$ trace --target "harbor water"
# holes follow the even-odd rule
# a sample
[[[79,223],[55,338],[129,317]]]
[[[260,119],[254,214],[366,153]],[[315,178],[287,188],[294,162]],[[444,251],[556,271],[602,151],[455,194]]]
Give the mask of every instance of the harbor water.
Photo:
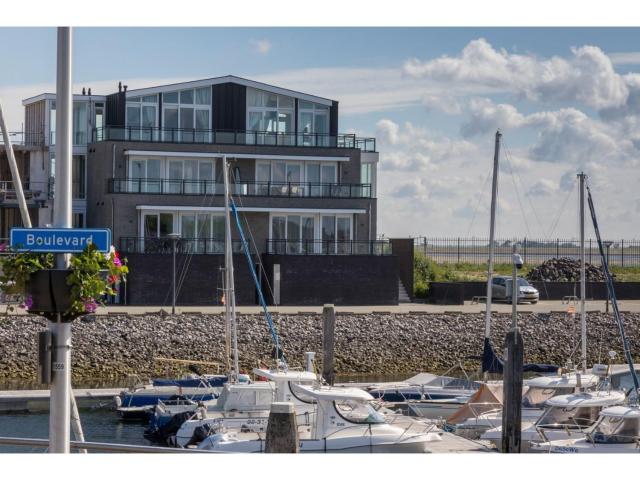
[[[143,432],[146,425],[142,422],[122,422],[111,405],[100,408],[83,409],[79,412],[84,435],[86,441],[108,443],[117,443],[133,445],[153,445],[143,437]],[[48,439],[49,425],[49,412],[42,413],[26,413],[4,414],[0,415],[0,437],[10,437]],[[338,376],[336,382],[377,382],[402,380],[412,375],[394,376],[385,375],[377,376]],[[46,450],[41,447],[7,446],[0,444],[0,453],[41,453]],[[74,386],[78,388],[109,388],[120,387],[125,388],[126,380],[113,382],[96,381]],[[24,382],[7,382],[0,385],[0,390],[40,388],[43,387]],[[72,431],[70,438],[74,439]]]

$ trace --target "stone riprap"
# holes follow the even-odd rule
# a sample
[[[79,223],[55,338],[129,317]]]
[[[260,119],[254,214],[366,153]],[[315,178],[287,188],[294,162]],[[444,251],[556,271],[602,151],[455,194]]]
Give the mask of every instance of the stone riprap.
[[[173,375],[186,371],[185,366],[154,361],[156,357],[222,362],[224,357],[224,316],[211,314],[153,315],[110,315],[88,316],[73,322],[73,381],[122,378],[128,375],[155,376]],[[484,328],[484,314],[389,314],[383,313],[339,314],[336,320],[335,362],[337,373],[389,375],[425,371],[442,372],[461,361],[471,370],[479,368],[477,357],[481,354]],[[569,358],[578,363],[580,348],[580,315],[571,318],[562,313],[541,314],[523,313],[519,317],[525,343],[525,362],[565,363]],[[37,367],[37,332],[47,327],[45,319],[29,316],[9,316],[0,318],[0,379],[35,382]],[[322,330],[322,316],[318,314],[273,315],[290,365],[302,365],[305,351],[315,351],[321,360]],[[268,359],[273,348],[266,321],[259,315],[239,315],[238,320],[238,344],[242,369],[247,370]],[[611,315],[591,312],[588,316],[589,363],[606,361],[609,349],[618,352],[616,363],[624,363],[618,330]],[[640,314],[625,314],[625,325],[636,362],[640,360]],[[501,352],[504,336],[510,324],[510,314],[495,314],[492,325],[492,339],[497,349]]]

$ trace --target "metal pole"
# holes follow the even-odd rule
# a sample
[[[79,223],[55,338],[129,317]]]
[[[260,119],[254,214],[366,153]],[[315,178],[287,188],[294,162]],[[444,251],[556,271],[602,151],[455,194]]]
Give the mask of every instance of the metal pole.
[[[239,365],[237,343],[237,331],[235,307],[234,274],[233,268],[232,245],[230,214],[230,201],[228,170],[227,158],[225,154],[223,157],[223,174],[225,194],[225,260],[226,282],[226,311],[230,322],[231,332],[233,363],[233,371],[230,379],[232,383],[237,381],[239,373]]]
[[[485,318],[485,339],[490,339],[490,333],[491,312],[492,302],[492,285],[494,248],[495,226],[496,206],[498,183],[500,140],[502,134],[497,130],[495,136],[495,144],[493,170],[492,189],[491,211],[490,222],[489,250],[487,284],[487,292]]]
[[[517,331],[518,326],[517,323],[517,302],[519,294],[519,289],[517,281],[517,269],[515,261],[513,261],[512,270],[512,324],[511,326],[513,331]],[[513,254],[514,256],[518,253],[517,244],[513,244]]]
[[[513,244],[512,261],[512,287],[511,291],[512,301],[512,326],[505,339],[504,374],[504,402],[502,414],[502,453],[521,453],[521,432],[523,365],[523,340],[518,330],[517,319],[517,303],[519,292],[517,281],[517,271],[519,260],[517,244]]]
[[[586,374],[587,366],[587,347],[586,338],[587,334],[586,323],[586,306],[585,302],[586,292],[586,270],[585,237],[584,192],[586,175],[582,171],[578,176],[580,184],[580,211],[579,215],[580,223],[580,229],[581,277],[580,293],[581,321],[581,354],[582,372]]]
[[[71,228],[72,210],[71,160],[72,148],[72,105],[71,82],[72,50],[72,36],[70,27],[59,27],[57,33],[57,74],[56,97],[56,159],[54,209],[54,226]],[[56,322],[49,322],[52,335],[54,360],[52,364],[53,375],[50,399],[50,418],[49,423],[50,453],[70,453],[70,414],[71,342],[71,322],[63,322],[59,313]],[[63,269],[68,268],[69,254],[59,254],[57,260],[57,267]]]
[[[607,264],[610,265],[609,252],[610,252],[611,242],[606,242],[607,254],[606,252]],[[610,295],[608,290],[607,288],[606,306],[605,313],[609,313],[609,303]]]
[[[2,103],[0,100],[0,128],[4,141],[5,148],[13,182],[16,195],[18,202],[22,220],[23,226],[30,229],[32,226],[28,211],[24,194],[19,170],[17,166],[16,160],[8,130],[6,124],[2,108]]]
[[[172,237],[172,315],[175,315],[176,295],[176,239]]]

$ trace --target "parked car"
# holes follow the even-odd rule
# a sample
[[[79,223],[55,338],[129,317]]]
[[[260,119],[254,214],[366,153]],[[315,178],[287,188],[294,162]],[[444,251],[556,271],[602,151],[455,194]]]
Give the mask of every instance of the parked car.
[[[492,280],[492,300],[506,301],[511,302],[511,288],[512,278],[509,276],[495,276]],[[519,277],[517,279],[519,290],[518,299],[518,303],[527,302],[534,304],[538,302],[539,298],[539,294],[538,290],[529,284],[526,279]]]

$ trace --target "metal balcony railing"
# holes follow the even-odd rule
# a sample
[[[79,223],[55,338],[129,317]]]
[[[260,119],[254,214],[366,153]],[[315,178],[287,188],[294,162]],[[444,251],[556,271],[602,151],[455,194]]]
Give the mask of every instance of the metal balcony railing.
[[[107,141],[129,141],[175,143],[202,144],[247,145],[257,145],[293,147],[317,147],[359,149],[366,152],[376,152],[376,138],[360,138],[353,134],[342,134],[334,135],[319,133],[298,133],[294,132],[286,133],[244,130],[212,130],[150,127],[108,126],[93,129],[92,136],[92,142]]]
[[[232,194],[239,196],[283,197],[338,198],[372,198],[371,184],[288,182],[240,182],[230,185]],[[137,178],[111,178],[108,182],[108,193],[162,194],[167,195],[224,195],[224,185],[215,181],[201,180],[181,180]]]
[[[34,200],[32,201],[44,201],[49,199],[52,191],[49,182],[23,182],[22,186],[26,201]],[[17,201],[17,197],[15,187],[13,181],[0,181],[0,203],[7,202]]]
[[[173,239],[168,237],[120,237],[119,242],[119,250],[124,253],[173,254]],[[178,238],[175,242],[176,253],[185,254],[224,254],[224,238]],[[235,253],[242,253],[242,245],[240,240],[232,240],[232,251]]]
[[[269,239],[267,242],[267,253],[277,255],[371,255],[380,256],[393,254],[391,244],[388,240],[365,241],[347,240],[279,240]]]
[[[45,131],[35,132],[27,132],[21,131],[19,132],[8,132],[12,145],[21,146],[44,146],[47,142],[49,136],[43,132]],[[0,145],[3,145],[5,142],[2,133],[0,131]]]

